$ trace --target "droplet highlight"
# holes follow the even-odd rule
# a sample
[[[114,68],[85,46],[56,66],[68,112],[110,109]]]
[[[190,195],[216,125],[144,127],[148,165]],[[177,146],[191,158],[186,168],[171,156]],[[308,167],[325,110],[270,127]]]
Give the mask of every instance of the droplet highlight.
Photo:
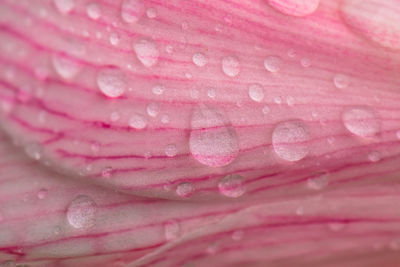
[[[144,4],[142,0],[123,0],[121,8],[121,17],[124,22],[129,23],[134,23],[138,21],[144,14],[145,12],[145,8]]]
[[[249,88],[248,93],[251,99],[256,102],[261,102],[264,98],[264,91],[263,87],[259,84],[253,84],[249,86]]]
[[[156,45],[153,41],[142,39],[140,39],[133,44],[133,48],[139,61],[146,67],[151,67],[155,65],[158,61],[159,53],[159,51]]]
[[[282,63],[280,58],[276,56],[269,56],[264,59],[264,66],[266,70],[272,73],[275,73],[279,71],[281,67],[281,63]]]
[[[53,54],[51,58],[52,64],[54,68],[54,69],[59,76],[64,79],[69,80],[75,77],[80,71],[82,67],[80,63],[77,61],[71,58],[66,55],[57,54]]]
[[[344,74],[336,74],[333,79],[334,84],[336,88],[341,89],[347,88],[349,86],[350,80],[348,76]]]
[[[208,61],[207,57],[202,53],[196,53],[192,56],[192,60],[195,65],[199,67],[202,67],[206,65]]]
[[[94,20],[98,20],[101,16],[101,9],[99,5],[100,4],[94,3],[89,3],[86,8],[86,12],[88,17]]]
[[[230,77],[234,77],[238,75],[240,71],[240,65],[239,61],[236,57],[232,56],[229,56],[222,59],[222,69],[224,73],[225,74]]]
[[[124,94],[127,86],[126,83],[126,78],[124,73],[120,69],[112,67],[108,67],[103,69],[98,72],[96,79],[97,84],[100,92],[106,96],[111,98],[115,98],[119,97]]]
[[[135,129],[139,130],[144,129],[147,125],[147,120],[143,115],[139,114],[135,114],[133,115],[132,115],[129,121],[129,126]]]
[[[233,198],[237,198],[241,196],[245,193],[245,189],[243,183],[243,177],[239,175],[233,174],[227,176],[220,180],[218,184],[218,188],[221,194],[227,197]]]

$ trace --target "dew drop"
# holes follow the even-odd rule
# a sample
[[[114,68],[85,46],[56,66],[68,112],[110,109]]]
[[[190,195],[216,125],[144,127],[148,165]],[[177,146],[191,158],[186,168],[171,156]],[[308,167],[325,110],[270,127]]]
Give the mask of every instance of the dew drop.
[[[75,0],[54,0],[54,3],[58,11],[62,14],[67,14],[71,12],[75,7]]]
[[[380,161],[382,156],[381,155],[378,151],[373,151],[369,153],[368,156],[369,161],[374,162],[376,162]]]
[[[267,71],[274,73],[279,71],[281,66],[281,60],[279,57],[275,56],[269,56],[264,59],[264,66]]]
[[[220,111],[215,108],[211,108],[204,105],[200,105],[194,109],[191,120],[191,125],[192,129],[189,140],[190,151],[193,157],[199,162],[205,165],[213,167],[219,167],[227,165],[233,161],[237,157],[239,150],[238,140],[235,129],[231,126],[229,124],[226,117]]]
[[[298,16],[300,17],[309,15],[315,12],[318,7],[320,0],[305,0],[307,1],[301,0],[268,0],[269,4],[275,9],[284,14],[294,16]]]
[[[262,113],[266,115],[267,114],[270,112],[270,108],[266,105],[262,108]]]
[[[344,111],[342,115],[342,120],[346,129],[353,134],[362,137],[371,137],[376,136],[380,131],[381,123],[376,112],[372,108],[363,106],[356,107],[350,108]]]
[[[311,66],[311,60],[308,58],[302,58],[300,62],[300,63],[303,67],[307,68]]]
[[[165,89],[166,88],[162,85],[158,85],[160,84],[153,86],[152,89],[153,94],[158,95],[162,95],[164,93]]]
[[[169,157],[174,157],[176,156],[178,151],[176,145],[172,144],[170,144],[165,147],[165,154]]]
[[[167,45],[165,48],[166,52],[169,54],[171,54],[173,51],[173,47],[171,45]]]
[[[147,67],[151,67],[157,63],[159,55],[159,51],[156,45],[153,41],[150,40],[140,39],[133,44],[133,48],[139,61],[145,66]]]
[[[138,21],[143,15],[145,11],[145,7],[143,1],[141,0],[123,0],[121,8],[121,19],[127,23],[134,23]]]
[[[264,96],[264,91],[263,87],[259,84],[253,84],[249,86],[248,93],[251,99],[256,102],[261,102],[263,100]]]
[[[120,40],[120,37],[118,33],[114,32],[113,31],[110,35],[109,40],[111,45],[115,46],[119,44]]]
[[[116,98],[121,96],[125,92],[126,88],[126,78],[124,73],[120,69],[113,67],[104,68],[98,72],[96,80],[99,90],[106,96],[112,98]]]
[[[86,12],[88,17],[94,20],[96,20],[100,18],[101,16],[101,10],[100,6],[96,3],[89,3],[86,8]]]
[[[233,174],[227,176],[220,180],[218,184],[218,188],[221,194],[227,197],[234,198],[240,197],[241,196],[245,193],[245,189],[243,183],[243,177],[239,175]]]
[[[211,99],[215,99],[216,95],[216,90],[214,88],[210,88],[209,90],[208,88],[207,95],[207,96],[211,98]]]
[[[229,56],[222,59],[222,69],[223,71],[227,76],[234,77],[238,75],[240,71],[240,64],[237,58],[233,56]]]
[[[148,18],[152,19],[157,17],[157,10],[154,8],[149,8],[146,10],[146,14]]]
[[[146,111],[147,109],[147,114],[152,117],[156,117],[158,114],[160,110],[160,108],[158,104],[156,103],[151,103],[147,106]]]
[[[58,54],[53,54],[52,59],[51,57],[53,67],[59,76],[63,78],[68,80],[74,78],[80,71],[82,67],[80,63],[73,59],[68,57],[69,56]]]
[[[298,161],[304,158],[308,154],[309,150],[307,143],[310,137],[306,126],[303,121],[299,120],[291,120],[293,121],[288,121],[277,124],[273,131],[272,136],[272,143],[275,153],[282,159],[289,161]]]
[[[181,227],[178,221],[174,220],[170,220],[166,222],[164,227],[165,235],[166,240],[171,241],[169,240],[173,240],[177,238],[181,235]]]
[[[138,114],[133,114],[135,115],[132,115],[129,121],[129,126],[133,128],[138,130],[143,129],[147,126],[147,122],[146,118],[142,115]]]
[[[168,115],[163,115],[161,118],[161,122],[164,124],[168,124],[170,121],[170,119]]]
[[[73,227],[77,229],[86,229],[94,226],[96,217],[97,206],[93,199],[85,195],[79,195],[71,201],[72,202],[68,205],[67,212],[67,219],[69,224]]]
[[[349,85],[350,81],[348,76],[343,74],[336,74],[333,79],[334,84],[336,88],[341,89],[347,88]]]
[[[244,231],[242,230],[235,230],[232,234],[231,236],[232,240],[237,241],[239,241],[243,239],[244,235]]]
[[[195,65],[199,67],[202,67],[206,65],[208,61],[208,60],[204,54],[202,53],[196,53],[192,56],[192,60]]]
[[[176,194],[181,197],[189,197],[193,194],[194,190],[193,184],[190,182],[183,182],[178,185],[176,189]]]
[[[315,176],[310,178],[307,181],[307,187],[313,190],[321,190],[327,187],[329,183],[329,176],[327,173],[324,173],[316,175]]]
[[[39,190],[37,194],[37,198],[41,200],[45,199],[48,193],[48,190],[43,188]]]

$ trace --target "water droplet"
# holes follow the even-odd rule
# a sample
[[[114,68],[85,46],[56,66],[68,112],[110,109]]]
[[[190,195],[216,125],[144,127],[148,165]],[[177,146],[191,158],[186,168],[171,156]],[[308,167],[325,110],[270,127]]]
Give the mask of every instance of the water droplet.
[[[227,197],[234,198],[240,197],[241,196],[245,193],[245,189],[243,185],[243,177],[239,175],[233,174],[227,176],[220,180],[219,184],[218,182],[218,187],[221,194]]]
[[[113,122],[118,121],[120,118],[120,116],[118,112],[116,111],[115,111],[111,113],[110,116],[110,120]]]
[[[159,53],[158,49],[156,45],[153,41],[142,39],[140,39],[133,44],[133,48],[139,61],[145,66],[147,67],[151,67],[157,63],[159,55]]]
[[[270,112],[270,108],[266,105],[262,108],[263,115],[264,113],[265,115],[269,113]]]
[[[164,228],[165,226],[165,237],[167,241],[173,240],[177,238],[181,235],[181,227],[178,221],[174,220],[170,220],[166,222]]]
[[[96,20],[100,18],[101,14],[101,10],[100,6],[96,3],[89,3],[86,8],[86,12],[88,17],[94,20]]]
[[[181,197],[189,197],[193,194],[194,190],[193,184],[190,182],[183,182],[178,185],[176,189],[176,194]]]
[[[232,234],[231,236],[232,240],[237,241],[239,241],[243,239],[244,235],[244,231],[242,230],[235,230]]]
[[[190,93],[190,97],[193,99],[198,99],[199,97],[200,91],[195,88],[191,88]]]
[[[339,222],[335,222],[333,223],[329,223],[328,226],[329,229],[334,232],[338,232],[344,229],[345,225],[344,223]]]
[[[296,57],[296,51],[293,49],[289,49],[287,53],[288,57],[292,58]]]
[[[240,71],[240,64],[237,58],[233,56],[229,56],[222,59],[222,69],[223,71],[227,76],[234,77],[238,75]]]
[[[153,94],[158,95],[162,95],[165,90],[165,87],[162,85],[156,85],[152,87],[152,90]]]
[[[315,12],[315,11],[318,7],[319,3],[319,0],[309,0],[305,1],[293,0],[269,0],[269,4],[274,8],[280,12],[287,15],[296,16],[304,16],[309,15]]]
[[[166,52],[169,54],[171,54],[173,51],[173,47],[171,45],[167,45],[165,48]]]
[[[385,0],[384,2],[380,0],[367,0],[363,1],[355,0],[344,0],[341,6],[342,16],[347,25],[348,25],[357,33],[359,33],[368,40],[372,41],[384,47],[395,49],[400,49],[400,19],[398,11],[399,4],[397,0]]]
[[[295,101],[294,97],[290,96],[289,95],[286,99],[286,102],[288,106],[293,106],[295,102]]]
[[[48,190],[43,188],[39,190],[37,194],[37,198],[41,200],[45,199],[48,193]]]
[[[216,90],[214,88],[210,88],[209,90],[208,88],[207,95],[207,96],[211,98],[211,99],[215,99],[216,95]]]
[[[133,128],[138,130],[143,129],[147,126],[147,121],[145,117],[139,114],[135,114],[133,115],[132,115],[129,121],[129,126]]]
[[[322,174],[318,174],[313,177],[312,177],[307,180],[307,187],[313,190],[321,190],[327,187],[329,183],[329,175],[326,173],[320,173]]]
[[[63,14],[67,14],[71,12],[75,7],[75,0],[54,0],[54,3],[58,11]]]
[[[303,67],[307,68],[311,66],[311,60],[308,58],[302,58],[300,62]]]
[[[267,71],[274,73],[279,71],[281,66],[281,60],[279,57],[275,56],[269,56],[264,59],[264,66]]]
[[[341,89],[347,88],[349,85],[350,81],[348,76],[343,74],[336,74],[333,79],[334,84],[336,88]]]
[[[37,160],[41,159],[42,155],[42,148],[39,144],[35,143],[30,143],[25,147],[25,151],[27,155],[31,158],[35,160]]]
[[[376,162],[380,161],[382,156],[381,156],[380,152],[376,151],[373,151],[368,154],[368,159],[372,162]]]
[[[82,67],[80,63],[73,59],[65,55],[57,54],[53,54],[52,59],[51,57],[53,67],[59,76],[65,79],[71,79],[75,77],[80,71]]]
[[[208,60],[204,54],[202,53],[196,53],[192,56],[192,60],[195,65],[199,67],[202,67],[206,65],[208,61]]]
[[[213,167],[219,167],[227,165],[233,161],[237,157],[239,150],[238,140],[235,129],[229,125],[225,116],[217,109],[208,107],[204,105],[199,105],[194,111],[192,116],[191,123],[192,130],[189,139],[190,151],[193,157],[202,164]]]
[[[141,0],[123,0],[121,8],[121,14],[122,20],[126,22],[127,23],[134,23],[138,21],[143,15],[145,11],[145,7],[143,1]]]
[[[181,26],[182,30],[187,30],[189,27],[188,22],[184,21],[185,22],[182,22]]]
[[[169,157],[174,157],[176,156],[178,151],[176,146],[174,144],[170,144],[165,147],[165,154]]]
[[[148,18],[152,19],[157,17],[157,10],[154,8],[149,8],[146,10],[146,14]]]
[[[348,131],[355,135],[362,137],[372,137],[377,135],[380,131],[381,124],[377,114],[372,108],[363,106],[356,107],[350,108],[344,111],[342,115],[342,118],[344,125]]]
[[[289,161],[298,161],[304,158],[308,154],[309,150],[307,142],[309,141],[309,135],[308,130],[306,126],[303,121],[299,120],[295,120],[291,121],[288,121],[277,124],[273,131],[272,136],[272,144],[276,154],[282,159]]]
[[[103,94],[108,97],[113,98],[119,97],[125,92],[126,88],[126,79],[125,75],[120,69],[113,67],[106,67],[108,68],[104,68],[98,72],[96,80],[97,82],[98,87]]]
[[[102,170],[101,175],[104,178],[108,178],[112,177],[113,173],[113,171],[114,171],[112,167],[106,167]]]
[[[161,122],[164,124],[168,124],[170,121],[170,119],[168,115],[163,115],[161,118]]]
[[[259,84],[253,84],[249,86],[249,90],[248,93],[251,99],[256,102],[261,102],[263,100],[264,96],[264,91],[263,87]]]
[[[109,40],[111,45],[115,46],[119,44],[120,40],[120,37],[118,33],[114,32],[113,31],[110,35]]]
[[[193,75],[192,77],[192,74],[188,73],[185,73],[185,77],[188,79],[192,79]]]
[[[206,252],[209,254],[213,255],[217,253],[219,248],[218,243],[214,242],[212,244],[207,247]]]
[[[160,108],[158,104],[156,103],[150,103],[147,107],[146,109],[149,116],[154,117],[156,117],[158,114],[160,110]]]
[[[94,226],[96,217],[97,206],[93,199],[85,195],[79,195],[71,201],[72,202],[68,205],[67,212],[67,220],[71,226],[77,229],[86,229]]]

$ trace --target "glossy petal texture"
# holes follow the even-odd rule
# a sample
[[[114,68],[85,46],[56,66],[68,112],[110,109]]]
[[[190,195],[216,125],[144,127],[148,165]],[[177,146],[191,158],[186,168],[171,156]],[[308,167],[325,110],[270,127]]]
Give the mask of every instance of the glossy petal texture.
[[[392,15],[372,17],[356,11],[371,12],[372,0],[363,9],[357,8],[360,1],[322,1],[302,19],[299,14],[282,13],[268,2],[286,1],[178,1],[124,1],[102,0],[96,2],[101,13],[94,20],[87,10],[92,1],[22,1],[3,0],[0,4],[0,122],[5,135],[1,135],[0,258],[40,266],[178,266],[186,264],[218,266],[294,266],[383,266],[399,260],[399,211],[393,203],[399,202],[398,166],[400,147],[399,73],[400,59],[396,43],[398,32]],[[261,86],[263,96],[248,93],[253,84]],[[112,69],[112,74],[99,82],[99,72]],[[389,12],[395,1],[380,6],[381,12]],[[240,182],[224,183],[230,175],[241,177]],[[284,131],[277,131],[284,122],[296,122],[296,129],[285,124]],[[201,120],[195,119],[200,105],[203,109]]]

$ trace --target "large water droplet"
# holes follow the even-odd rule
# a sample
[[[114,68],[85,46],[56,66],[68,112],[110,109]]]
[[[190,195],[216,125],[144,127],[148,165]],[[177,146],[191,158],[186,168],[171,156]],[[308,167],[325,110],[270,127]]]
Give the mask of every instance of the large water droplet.
[[[192,56],[192,60],[195,65],[199,67],[202,67],[206,65],[208,61],[208,60],[204,54],[202,53],[196,53]]]
[[[263,100],[264,96],[264,91],[263,87],[259,84],[253,84],[249,86],[249,90],[248,93],[250,97],[253,101],[260,102]]]
[[[132,115],[129,121],[129,126],[133,128],[138,130],[143,129],[147,126],[147,121],[145,117],[143,115],[139,114],[136,114]]]
[[[176,194],[181,197],[189,197],[193,194],[194,190],[193,184],[190,182],[183,182],[178,185],[176,189]]]
[[[366,38],[385,47],[393,49],[400,49],[400,18],[398,9],[399,5],[398,0],[343,0],[341,6],[342,16],[347,24],[354,30],[362,35]]]
[[[204,105],[196,106],[191,119],[191,124],[192,130],[190,134],[189,144],[190,146],[190,151],[193,157],[202,164],[213,167],[218,167],[227,165],[233,161],[237,157],[239,150],[238,140],[235,129],[229,125],[225,116],[217,109],[208,107]]]
[[[329,175],[326,173],[320,173],[322,174],[318,174],[313,177],[312,177],[307,180],[307,187],[313,190],[321,190],[328,186],[329,182]]]
[[[97,206],[93,199],[85,195],[80,195],[72,200],[67,209],[67,219],[70,225],[75,228],[80,229],[84,229],[92,227],[95,223],[97,208]]]
[[[222,59],[222,69],[223,71],[227,76],[234,77],[238,75],[240,71],[240,65],[239,61],[236,57],[232,56],[229,56]]]
[[[140,39],[133,44],[133,48],[135,52],[137,57],[142,64],[147,67],[151,67],[157,63],[159,55],[159,51],[156,45],[153,41],[142,39]]]
[[[82,67],[80,63],[73,59],[65,55],[55,54],[54,54],[51,59],[52,59],[52,63],[55,70],[59,76],[65,79],[71,79],[75,77],[78,74]]]
[[[347,130],[355,135],[362,137],[371,137],[375,136],[380,132],[381,124],[380,120],[377,114],[372,108],[363,106],[356,107],[350,108],[344,111],[342,115],[342,119],[345,126]]]
[[[71,12],[74,9],[75,5],[75,0],[54,0],[54,3],[58,11],[63,14],[67,14]]]
[[[144,4],[142,0],[123,0],[121,8],[121,16],[123,20],[127,23],[134,23],[138,21],[143,15],[145,12],[145,8]]]
[[[347,88],[350,82],[350,80],[348,76],[343,74],[336,74],[333,79],[334,84],[336,88],[341,89]]]
[[[309,15],[315,12],[315,11],[318,7],[320,1],[318,0],[269,0],[269,4],[274,8],[284,14],[290,15],[293,16],[304,16]]]
[[[279,71],[281,67],[281,60],[279,57],[275,56],[269,56],[264,59],[264,66],[267,71],[274,73]]]
[[[173,240],[179,237],[181,233],[181,227],[178,221],[172,220],[170,220],[166,222],[164,228],[165,226],[165,237],[167,241]]]
[[[300,160],[306,156],[309,151],[308,142],[310,137],[306,126],[303,121],[299,120],[294,120],[292,121],[288,121],[277,124],[273,131],[272,136],[272,144],[275,151],[278,156],[283,159],[289,161],[296,161]]]
[[[89,18],[96,20],[100,18],[101,14],[101,10],[100,6],[96,3],[89,3],[86,7],[86,12]]]
[[[227,197],[234,198],[240,197],[241,196],[245,193],[245,189],[243,183],[243,177],[239,175],[233,174],[227,176],[220,180],[219,184],[218,182],[218,187],[221,194]]]
[[[103,69],[98,72],[97,77],[97,84],[101,92],[106,96],[111,98],[115,98],[120,96],[125,92],[126,88],[126,80],[125,75],[120,69],[112,67],[108,67]]]

